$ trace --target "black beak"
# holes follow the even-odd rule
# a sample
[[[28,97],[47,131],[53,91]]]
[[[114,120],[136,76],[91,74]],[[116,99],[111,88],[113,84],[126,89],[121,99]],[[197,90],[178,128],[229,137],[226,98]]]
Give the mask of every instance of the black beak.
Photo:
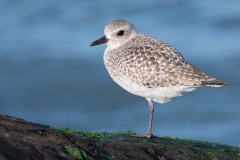
[[[99,45],[105,43],[109,42],[107,41],[109,40],[105,37],[107,36],[104,36],[99,39],[91,43],[90,46],[94,46]]]

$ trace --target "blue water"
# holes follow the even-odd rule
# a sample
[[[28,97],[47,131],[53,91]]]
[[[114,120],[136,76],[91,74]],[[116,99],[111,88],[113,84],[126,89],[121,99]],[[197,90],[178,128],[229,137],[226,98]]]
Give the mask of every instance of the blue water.
[[[52,1],[44,0],[40,2],[24,0],[26,1],[0,1],[0,113],[19,117],[31,121],[58,127],[65,127],[82,130],[93,131],[106,131],[110,132],[130,130],[140,133],[146,133],[149,115],[148,102],[143,98],[132,95],[122,89],[110,78],[103,64],[103,53],[106,45],[95,47],[88,46],[91,42],[103,36],[103,29],[108,22],[114,19],[125,19],[133,22],[140,31],[167,42],[176,48],[188,61],[207,73],[219,79],[227,81],[231,84],[220,88],[206,87],[185,95],[167,104],[156,104],[153,130],[155,135],[189,138],[232,145],[240,145],[240,40],[240,2],[236,0],[229,1],[219,0],[205,0],[201,1],[181,0],[159,1],[155,0],[143,1],[113,1],[109,0],[97,1]]]

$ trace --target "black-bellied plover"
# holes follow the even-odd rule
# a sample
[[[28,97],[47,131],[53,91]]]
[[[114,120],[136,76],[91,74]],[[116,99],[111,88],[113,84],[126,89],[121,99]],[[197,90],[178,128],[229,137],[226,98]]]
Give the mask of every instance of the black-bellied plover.
[[[216,79],[206,74],[187,62],[177,50],[168,44],[162,41],[160,41],[145,34],[139,33],[133,24],[125,20],[113,20],[104,29],[105,36],[91,43],[91,46],[99,45],[105,43],[108,45],[104,53],[104,63],[112,79],[123,88],[129,92],[136,95],[141,96],[146,98],[149,104],[150,114],[149,124],[147,134],[143,135],[138,135],[140,136],[149,138],[153,136],[152,131],[152,125],[154,110],[153,101],[160,103],[164,103],[168,102],[184,93],[192,91],[200,87],[207,86],[219,87],[228,84],[226,82]]]

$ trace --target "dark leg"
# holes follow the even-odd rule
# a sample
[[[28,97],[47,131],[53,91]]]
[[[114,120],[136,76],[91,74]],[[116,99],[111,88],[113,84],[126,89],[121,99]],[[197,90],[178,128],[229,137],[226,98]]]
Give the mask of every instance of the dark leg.
[[[151,99],[147,99],[149,104],[150,114],[149,123],[148,127],[148,131],[146,135],[146,137],[151,138],[153,136],[152,131],[153,116],[154,114],[154,107],[153,103]]]
[[[150,116],[149,121],[148,130],[147,134],[142,135],[140,134],[133,135],[131,136],[141,137],[145,137],[149,138],[153,137],[152,130],[152,126],[154,111],[154,107],[153,103],[151,99],[147,98],[148,104],[149,102]]]

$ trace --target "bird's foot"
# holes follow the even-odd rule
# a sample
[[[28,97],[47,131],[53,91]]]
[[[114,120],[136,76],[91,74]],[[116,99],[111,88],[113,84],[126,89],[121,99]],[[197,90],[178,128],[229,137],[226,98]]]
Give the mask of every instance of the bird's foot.
[[[153,134],[149,133],[145,134],[138,134],[130,135],[134,137],[147,138],[152,138],[153,136]]]

